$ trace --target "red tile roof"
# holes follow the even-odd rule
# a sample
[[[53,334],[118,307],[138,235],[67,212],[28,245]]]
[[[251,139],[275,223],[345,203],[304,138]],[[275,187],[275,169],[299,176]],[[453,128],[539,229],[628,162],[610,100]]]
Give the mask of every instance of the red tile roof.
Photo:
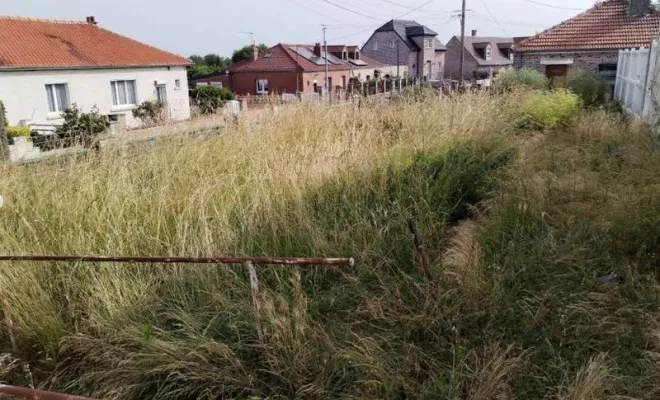
[[[182,66],[189,65],[190,61],[184,58],[155,48],[109,31],[91,23],[41,20],[9,17],[0,17],[0,69],[49,68],[84,68],[144,66]]]
[[[647,46],[658,34],[660,26],[660,13],[652,11],[642,17],[632,17],[628,15],[628,0],[606,0],[583,13],[558,25],[519,43],[514,46],[516,52],[524,52],[570,50],[613,50]]]
[[[246,60],[233,65],[228,70],[233,73],[240,72],[316,72],[325,70],[325,66],[315,64],[304,57],[296,53],[293,49],[305,49],[311,52],[314,52],[314,45],[300,44],[278,44],[268,50],[256,60]],[[361,60],[368,64],[363,66],[355,66],[346,61],[339,59],[340,65],[329,63],[328,67],[329,71],[339,71],[366,68],[379,68],[384,65],[361,55]],[[354,46],[345,46],[349,48],[358,48]],[[330,54],[330,50],[331,46],[327,46]]]

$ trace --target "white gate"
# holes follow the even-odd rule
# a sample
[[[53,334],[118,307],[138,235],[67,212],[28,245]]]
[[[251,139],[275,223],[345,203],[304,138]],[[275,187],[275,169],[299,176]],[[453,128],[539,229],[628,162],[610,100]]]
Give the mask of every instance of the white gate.
[[[643,117],[650,117],[650,111],[652,108],[652,99],[653,87],[656,81],[655,77],[659,42],[656,40],[650,48],[630,49],[620,51],[618,63],[615,90],[615,94],[616,98],[623,102],[628,109],[632,112]]]

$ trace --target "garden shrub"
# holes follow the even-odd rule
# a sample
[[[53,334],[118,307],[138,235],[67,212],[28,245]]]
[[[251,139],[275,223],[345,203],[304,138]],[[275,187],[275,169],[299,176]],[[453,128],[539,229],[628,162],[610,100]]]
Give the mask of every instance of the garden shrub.
[[[568,88],[574,93],[581,97],[585,107],[589,108],[602,106],[607,102],[610,89],[610,85],[605,79],[590,71],[586,71],[578,68],[571,71],[568,78]]]
[[[539,91],[534,93],[524,100],[521,106],[520,117],[516,125],[520,129],[545,131],[565,127],[575,119],[582,112],[582,102],[579,96],[567,90],[560,90],[551,91]]]
[[[233,100],[235,97],[234,93],[224,88],[219,88],[211,86],[203,86],[192,90],[192,96],[203,114],[213,114],[223,103],[225,101]]]
[[[145,101],[132,111],[133,117],[141,120],[144,125],[149,126],[157,125],[163,122],[165,118],[164,112],[165,110],[165,103],[158,101]]]
[[[493,79],[493,90],[500,93],[513,91],[515,88],[524,87],[539,90],[547,90],[549,87],[549,81],[544,75],[537,71],[529,68],[525,68],[520,70],[510,69],[501,72]]]
[[[0,117],[1,117],[4,124],[4,126],[8,126],[8,123],[6,109],[3,102],[0,99]]]
[[[88,147],[96,136],[104,132],[109,128],[110,124],[107,116],[101,115],[98,107],[94,106],[89,113],[84,113],[75,103],[70,107],[65,109],[63,112],[64,123],[56,129],[55,133],[61,140],[61,146],[66,147],[78,144],[82,144]]]
[[[14,127],[9,127],[9,125],[6,129],[6,133],[8,137],[12,138],[19,137],[29,137],[31,136],[31,132],[30,128],[26,126]]]

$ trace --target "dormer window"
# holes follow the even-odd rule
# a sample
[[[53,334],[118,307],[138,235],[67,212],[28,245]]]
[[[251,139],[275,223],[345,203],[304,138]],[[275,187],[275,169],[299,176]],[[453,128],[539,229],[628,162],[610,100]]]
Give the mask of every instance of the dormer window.
[[[492,48],[490,44],[486,47],[485,52],[485,58],[486,60],[490,60],[492,57]]]
[[[345,61],[349,60],[348,59],[348,53],[345,49],[342,54],[342,59]]]
[[[357,49],[354,55],[354,59],[356,60],[359,60],[360,58],[360,53]]]
[[[433,39],[426,39],[425,42],[425,47],[430,49],[431,48],[432,48],[433,43]]]

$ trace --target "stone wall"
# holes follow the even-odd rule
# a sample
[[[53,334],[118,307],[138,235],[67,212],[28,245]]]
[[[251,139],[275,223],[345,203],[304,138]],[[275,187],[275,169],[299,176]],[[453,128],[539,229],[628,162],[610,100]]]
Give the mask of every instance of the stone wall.
[[[546,70],[546,65],[541,64],[541,59],[563,59],[572,58],[575,62],[569,67],[574,68],[576,67],[598,73],[600,64],[618,64],[618,51],[594,51],[592,52],[575,52],[553,53],[515,53],[514,58],[514,64],[516,68],[531,68],[545,74]]]

